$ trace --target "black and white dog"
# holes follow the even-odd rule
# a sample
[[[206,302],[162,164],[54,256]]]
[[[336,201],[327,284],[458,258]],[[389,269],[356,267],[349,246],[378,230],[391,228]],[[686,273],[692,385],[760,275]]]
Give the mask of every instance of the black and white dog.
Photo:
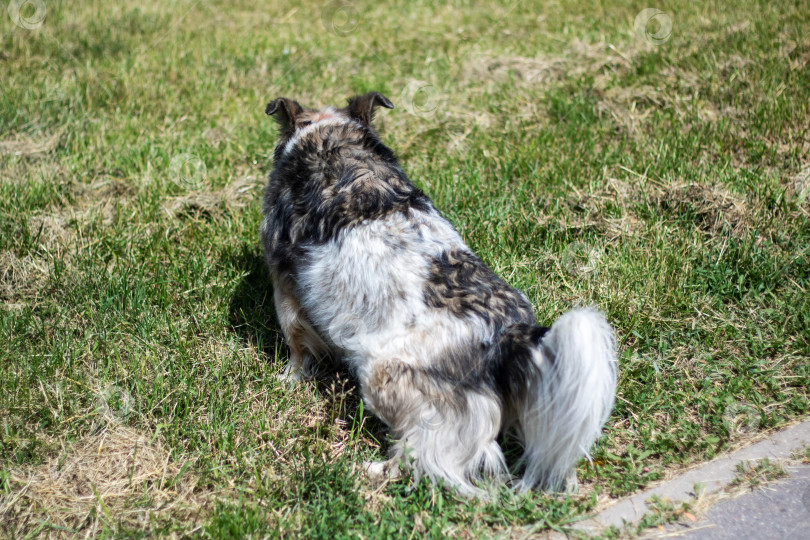
[[[291,353],[284,377],[297,382],[318,360],[330,358],[344,361],[358,380],[365,406],[389,426],[393,440],[391,461],[367,465],[371,474],[393,473],[401,463],[418,478],[423,475],[457,488],[462,494],[479,495],[482,476],[508,478],[508,470],[496,437],[510,430],[523,443],[525,472],[515,488],[571,489],[576,483],[575,465],[599,435],[611,409],[616,388],[617,364],[613,331],[599,311],[581,307],[564,314],[549,329],[537,325],[528,298],[499,278],[469,249],[453,226],[436,210],[429,198],[411,183],[370,124],[376,107],[394,108],[382,94],[373,92],[350,99],[346,108],[305,109],[292,99],[280,98],[269,103],[265,112],[280,123],[280,139],[274,153],[275,166],[266,189],[261,235],[274,289],[276,312]]]

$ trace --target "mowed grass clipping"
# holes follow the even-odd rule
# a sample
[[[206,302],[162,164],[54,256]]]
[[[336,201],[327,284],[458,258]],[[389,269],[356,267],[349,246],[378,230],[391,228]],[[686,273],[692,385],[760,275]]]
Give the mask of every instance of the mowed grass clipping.
[[[14,8],[0,14],[0,536],[141,536],[474,537],[562,530],[598,507],[808,414],[810,380],[810,37],[809,3],[664,1],[652,21],[635,20],[646,4],[634,2],[399,2],[300,3],[180,2],[28,2],[13,20]],[[360,474],[362,461],[385,457],[385,428],[366,413],[347,373],[326,368],[319,378],[288,390],[275,379],[288,355],[275,316],[258,236],[262,187],[269,172],[276,126],[263,112],[267,101],[285,95],[309,106],[341,105],[348,95],[379,90],[397,105],[376,119],[383,140],[398,153],[406,170],[495,271],[529,295],[541,323],[548,324],[577,303],[598,305],[616,328],[620,349],[620,380],[616,406],[602,438],[579,468],[580,492],[573,496],[498,493],[489,501],[470,501],[407,479],[375,487]]]

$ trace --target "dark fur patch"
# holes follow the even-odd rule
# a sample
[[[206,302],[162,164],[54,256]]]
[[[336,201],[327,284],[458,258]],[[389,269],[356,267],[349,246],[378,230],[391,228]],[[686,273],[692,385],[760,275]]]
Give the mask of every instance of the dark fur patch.
[[[528,389],[527,382],[537,378],[534,374],[538,368],[535,363],[532,355],[550,328],[535,325],[522,323],[510,327],[499,336],[499,340],[490,360],[494,385],[509,405],[521,402],[525,399]],[[544,361],[553,362],[553,357],[544,357]]]
[[[435,358],[432,365],[419,370],[434,384],[441,386],[443,392],[448,395],[453,394],[460,402],[468,391],[486,392],[501,399],[505,405],[509,406],[524,399],[528,388],[526,383],[536,378],[538,368],[532,355],[549,329],[531,322],[514,324],[504,328],[495,336],[495,342],[481,343],[447,351]],[[547,358],[546,361],[553,362],[553,358]]]
[[[264,206],[266,218],[264,235],[268,263],[276,269],[299,256],[304,245],[319,245],[332,240],[343,230],[368,220],[379,219],[396,212],[407,214],[411,209],[427,211],[433,208],[429,199],[407,179],[390,150],[382,144],[373,132],[351,124],[322,126],[286,155],[277,151],[278,159],[266,191]]]
[[[428,279],[424,294],[426,304],[437,309],[446,309],[459,318],[477,316],[486,321],[496,332],[505,327],[519,323],[533,323],[534,317],[530,303],[520,292],[508,285],[471,252],[453,248],[443,253],[432,262]]]

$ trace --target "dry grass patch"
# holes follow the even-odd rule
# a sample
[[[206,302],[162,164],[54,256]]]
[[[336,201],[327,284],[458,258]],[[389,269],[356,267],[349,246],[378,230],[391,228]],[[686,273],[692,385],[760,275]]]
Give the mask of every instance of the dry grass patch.
[[[653,191],[650,195],[650,200],[659,208],[681,212],[694,212],[696,225],[704,232],[717,233],[728,230],[737,237],[741,237],[752,228],[755,221],[753,205],[750,201],[745,201],[733,195],[725,189],[719,186],[709,186],[692,183],[676,183],[662,189]]]
[[[50,270],[50,264],[44,260],[28,255],[21,257],[10,251],[0,252],[0,298],[1,306],[7,308],[22,307],[24,304],[16,304],[15,301],[30,298],[38,291],[47,280]]]
[[[201,189],[196,189],[184,195],[169,198],[163,206],[169,215],[177,218],[198,216],[211,217],[219,217],[230,214],[235,210],[242,209],[255,202],[255,193],[264,183],[263,179],[259,178],[255,175],[248,175],[236,179],[220,189],[209,191]]]
[[[810,165],[806,165],[802,170],[792,177],[787,190],[791,191],[799,204],[800,211],[805,217],[810,216]]]
[[[633,65],[633,61],[639,54],[647,49],[646,45],[635,40],[624,43],[618,47],[605,41],[590,42],[579,39],[573,39],[562,55],[538,55],[534,57],[505,54],[493,54],[488,51],[476,51],[468,53],[460,62],[462,79],[478,84],[489,81],[503,81],[515,83],[520,86],[548,86],[565,80],[578,78],[584,75],[596,75],[594,86],[603,88],[616,76],[627,72]]]
[[[547,84],[559,81],[565,75],[565,59],[560,57],[539,57],[533,58],[511,55],[503,55],[489,56],[481,53],[480,55],[474,55],[464,63],[463,70],[465,78],[476,80],[508,80],[515,77],[524,84],[539,85]]]
[[[51,153],[58,145],[61,139],[62,131],[55,131],[53,134],[46,135],[39,139],[33,139],[29,137],[20,137],[10,140],[0,141],[0,155],[24,156],[28,157],[33,156],[39,157]]]
[[[28,220],[28,229],[33,234],[36,241],[35,247],[44,252],[51,252],[63,248],[72,248],[75,240],[75,231],[71,230],[69,222],[76,217],[74,211],[65,209],[61,211],[42,213],[31,216]]]
[[[562,228],[571,229],[597,228],[610,241],[645,233],[649,226],[638,214],[635,207],[641,205],[649,207],[662,215],[666,212],[693,215],[696,227],[701,231],[713,234],[728,231],[736,237],[742,237],[757,224],[760,206],[756,201],[746,200],[733,194],[722,186],[677,181],[662,183],[642,176],[637,182],[633,183],[609,177],[603,188],[590,193],[577,193],[563,203],[569,208],[562,215],[558,212],[538,218],[543,224],[556,223]],[[620,216],[609,217],[608,205],[619,207]]]
[[[181,521],[187,525],[198,520],[211,506],[214,496],[198,489],[196,476],[186,469],[189,464],[173,460],[158,438],[111,421],[99,433],[85,438],[41,466],[11,470],[8,480],[10,492],[0,496],[0,529],[11,536],[21,537],[33,533],[49,538],[71,538],[80,533],[87,538],[112,528],[135,527],[147,530],[176,521]]]

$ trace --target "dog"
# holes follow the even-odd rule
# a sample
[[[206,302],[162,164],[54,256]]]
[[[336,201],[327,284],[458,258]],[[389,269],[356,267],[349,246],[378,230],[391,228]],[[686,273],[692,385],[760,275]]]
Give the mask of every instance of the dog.
[[[512,481],[498,437],[512,433],[523,445],[522,478],[511,483],[514,490],[572,490],[576,484],[575,466],[599,436],[613,406],[618,372],[614,332],[602,314],[593,308],[576,308],[561,316],[550,328],[537,325],[528,297],[498,278],[470,249],[452,225],[436,209],[430,199],[408,180],[392,150],[385,146],[371,124],[377,107],[394,108],[390,100],[376,91],[350,98],[344,108],[306,109],[294,100],[281,97],[267,104],[266,112],[279,122],[279,139],[274,152],[274,167],[265,191],[260,234],[272,283],[277,317],[289,348],[289,362],[281,376],[292,384],[311,372],[318,362],[328,359],[343,361],[356,378],[366,408],[388,425],[392,439],[390,461],[368,464],[368,473],[395,475],[402,465],[416,480],[424,476],[469,496],[481,496],[484,480]]]

